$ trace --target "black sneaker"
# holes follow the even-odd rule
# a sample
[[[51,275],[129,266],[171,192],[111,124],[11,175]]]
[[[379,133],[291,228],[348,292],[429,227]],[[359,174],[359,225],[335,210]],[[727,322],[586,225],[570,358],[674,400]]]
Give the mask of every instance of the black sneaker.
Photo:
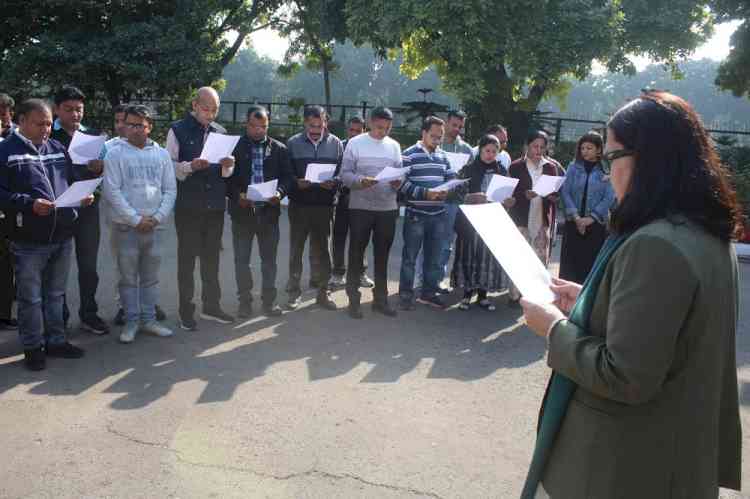
[[[327,291],[323,291],[318,293],[316,300],[316,304],[320,306],[325,309],[333,311],[337,310],[337,305],[331,300],[329,295]]]
[[[43,349],[41,346],[33,349],[24,350],[24,361],[26,368],[32,371],[40,371],[45,369],[46,365],[46,357]]]
[[[366,274],[362,274],[360,277],[360,287],[369,289],[374,288],[375,284]]]
[[[224,313],[219,307],[213,308],[203,308],[200,317],[203,319],[217,322],[221,324],[229,324],[233,323],[235,319],[231,315]]]
[[[270,317],[277,317],[282,315],[282,310],[279,306],[275,305],[263,305],[263,312],[265,316]]]
[[[198,330],[196,320],[191,316],[187,317],[181,317],[180,324],[180,328],[187,331],[194,331]]]
[[[452,293],[452,289],[444,287],[440,287],[440,285],[437,290],[437,293],[441,295],[448,295]]]
[[[372,302],[372,308],[373,312],[380,313],[388,317],[396,317],[398,312],[387,303],[378,303]]]
[[[101,318],[95,315],[86,319],[82,319],[80,325],[81,329],[85,330],[97,335],[104,335],[109,333],[109,327]]]
[[[84,350],[73,345],[66,341],[67,342],[57,345],[47,345],[45,348],[46,355],[49,357],[53,357],[71,359],[77,359],[83,357],[85,352]]]
[[[441,309],[445,309],[446,305],[443,301],[437,294],[433,296],[426,296],[420,297],[416,300],[420,303],[436,308]]]
[[[114,324],[120,326],[124,326],[126,321],[125,320],[125,313],[123,308],[119,308],[119,309],[114,319]]]
[[[18,328],[18,323],[16,319],[0,319],[0,327],[1,329],[10,330],[17,330]]]
[[[352,304],[350,304],[347,309],[347,312],[350,317],[354,319],[363,319],[363,314],[360,305]]]
[[[155,316],[157,321],[162,322],[167,318],[166,314],[162,308],[158,305],[155,305]]]
[[[252,317],[253,313],[252,302],[241,302],[238,308],[237,316],[242,319],[247,319]]]

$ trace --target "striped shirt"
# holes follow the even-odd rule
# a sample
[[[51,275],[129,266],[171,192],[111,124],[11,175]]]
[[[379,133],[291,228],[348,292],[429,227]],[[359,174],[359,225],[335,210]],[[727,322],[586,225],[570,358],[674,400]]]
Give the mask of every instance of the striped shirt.
[[[428,190],[455,178],[455,173],[451,172],[449,160],[443,150],[438,147],[434,152],[430,153],[421,141],[402,152],[404,167],[411,167],[402,186],[401,191],[407,202],[407,209],[413,212],[428,215],[436,215],[445,212],[445,201],[430,201],[426,199]]]

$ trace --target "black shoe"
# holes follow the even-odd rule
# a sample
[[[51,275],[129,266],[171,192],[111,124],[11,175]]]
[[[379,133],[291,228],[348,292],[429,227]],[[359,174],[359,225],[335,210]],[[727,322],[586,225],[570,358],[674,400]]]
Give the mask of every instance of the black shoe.
[[[441,309],[445,309],[446,305],[443,301],[437,294],[433,296],[424,296],[417,299],[418,302],[435,308]]]
[[[192,316],[188,316],[190,317],[181,317],[180,324],[181,329],[189,331],[193,331],[197,330],[197,324],[195,320]]]
[[[66,341],[67,342],[57,345],[47,345],[45,348],[46,355],[49,357],[53,357],[71,359],[77,359],[83,357],[85,352],[84,350],[73,345]]]
[[[80,325],[81,329],[85,330],[97,335],[103,335],[109,333],[109,327],[101,318],[96,315],[85,319],[81,319],[81,323]]]
[[[263,305],[263,312],[265,316],[270,317],[277,317],[282,315],[282,309],[278,306],[274,304],[275,305]]]
[[[43,349],[41,346],[33,349],[24,350],[24,361],[26,368],[32,371],[40,371],[45,369],[46,365],[46,357]]]
[[[18,323],[16,319],[0,319],[0,327],[1,329],[10,330],[17,330],[18,328]]]
[[[300,296],[295,296],[297,297],[290,297],[288,302],[286,306],[288,310],[294,311],[295,310],[301,305],[302,301]]]
[[[363,319],[363,314],[360,305],[354,305],[350,304],[347,309],[347,312],[350,317],[354,319]]]
[[[253,313],[252,302],[248,302],[244,301],[246,302],[241,302],[238,308],[237,316],[242,319],[248,319],[252,317]]]
[[[378,303],[372,302],[372,308],[373,312],[380,313],[388,317],[396,317],[398,312],[387,303]]]
[[[114,319],[114,324],[120,326],[124,326],[126,322],[125,319],[125,313],[123,308],[119,308],[119,309]]]
[[[329,294],[325,291],[323,291],[318,293],[316,300],[316,304],[320,306],[325,309],[333,311],[337,310],[337,305],[331,300]]]
[[[438,287],[437,292],[438,294],[443,295],[448,295],[452,293],[452,289],[443,287]]]
[[[165,312],[164,311],[159,305],[155,305],[155,314],[156,320],[160,322],[164,321],[167,317]]]
[[[360,287],[363,288],[369,289],[374,288],[375,284],[366,274],[362,274],[360,277]]]
[[[221,324],[229,324],[233,323],[235,319],[230,315],[225,313],[218,307],[211,307],[209,308],[203,308],[200,316],[202,319],[209,320],[217,322]]]

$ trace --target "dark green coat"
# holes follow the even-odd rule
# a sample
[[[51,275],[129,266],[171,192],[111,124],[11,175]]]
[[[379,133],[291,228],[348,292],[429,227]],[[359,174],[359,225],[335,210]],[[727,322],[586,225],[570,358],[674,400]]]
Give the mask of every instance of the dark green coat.
[[[550,334],[548,365],[578,384],[544,473],[543,484],[552,499],[692,499],[717,498],[719,486],[740,489],[741,440],[735,346],[738,311],[738,273],[736,256],[730,243],[719,240],[683,218],[677,222],[660,220],[638,230],[616,251],[608,265],[592,311],[589,335],[581,337],[577,326],[564,320]]]

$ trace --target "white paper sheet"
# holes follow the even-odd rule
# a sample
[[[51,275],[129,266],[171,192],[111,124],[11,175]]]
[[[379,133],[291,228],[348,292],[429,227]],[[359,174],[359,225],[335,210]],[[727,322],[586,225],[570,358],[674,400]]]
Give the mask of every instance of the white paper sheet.
[[[233,151],[237,144],[241,136],[233,136],[210,132],[203,147],[200,158],[208,161],[212,164],[218,164],[221,159],[231,156]]]
[[[482,239],[524,297],[537,302],[550,303],[554,301],[556,295],[550,290],[551,280],[551,275],[539,259],[532,248],[520,232],[502,205],[497,203],[487,203],[475,205],[460,205],[461,209]]]
[[[542,197],[545,197],[558,191],[565,179],[565,177],[545,175],[542,175],[533,185],[532,191]]]
[[[332,179],[335,173],[336,165],[334,164],[320,164],[312,163],[307,165],[305,180],[315,183],[321,183]]]
[[[519,181],[518,179],[495,174],[491,179],[486,192],[487,200],[493,202],[501,202],[508,198],[512,197],[514,191]]]
[[[406,176],[410,169],[407,167],[398,168],[390,167],[386,167],[374,178],[379,182],[388,182],[396,180],[402,180]]]
[[[448,181],[444,183],[429,189],[429,191],[438,192],[450,191],[469,181],[469,179],[454,179]]]
[[[248,185],[247,194],[247,199],[257,202],[264,202],[276,195],[278,183],[278,178],[270,181],[258,184],[254,184]]]
[[[446,156],[447,156],[450,163],[451,171],[457,173],[467,164],[471,157],[469,154],[463,153],[458,153],[446,152]]]
[[[75,131],[68,149],[69,154],[73,163],[79,165],[85,165],[91,160],[99,159],[103,147],[106,140],[106,136],[94,136]]]
[[[54,202],[56,208],[68,208],[66,207],[76,208],[80,207],[83,200],[94,193],[94,192],[103,180],[103,176],[99,178],[75,182],[63,193]]]

